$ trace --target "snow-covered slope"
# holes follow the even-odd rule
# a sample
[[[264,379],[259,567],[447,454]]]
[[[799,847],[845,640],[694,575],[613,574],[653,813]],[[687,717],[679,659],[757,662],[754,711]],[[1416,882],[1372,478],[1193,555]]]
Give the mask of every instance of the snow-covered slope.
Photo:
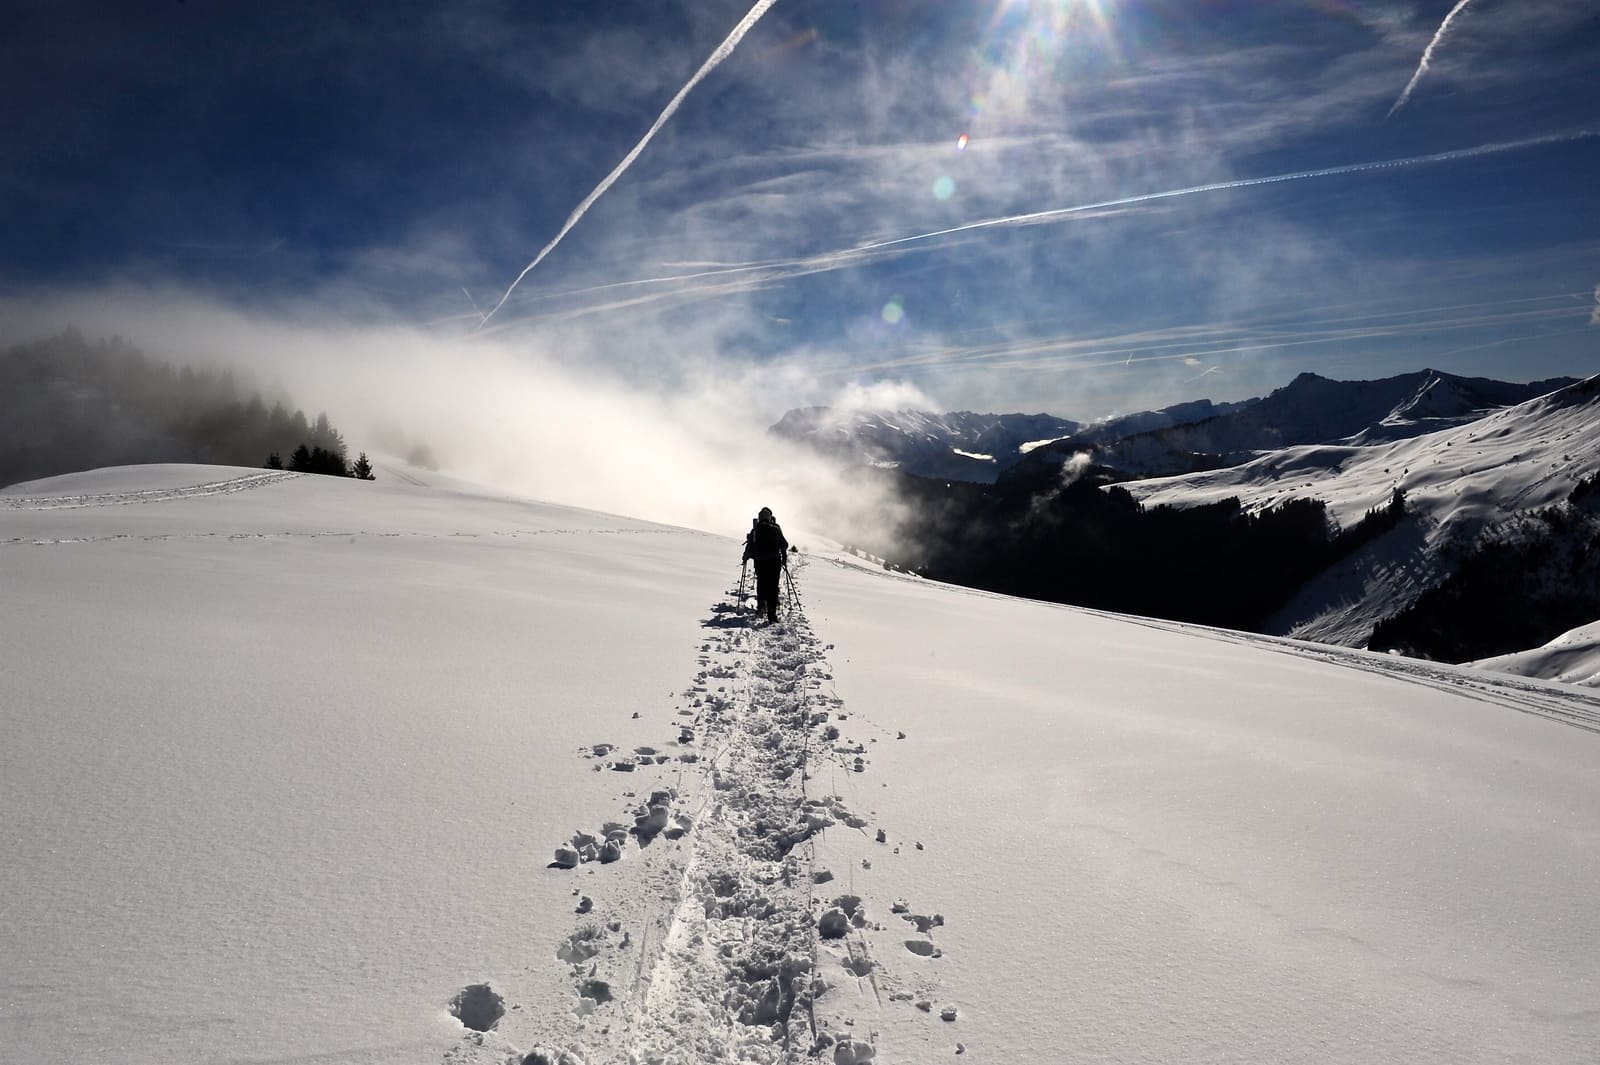
[[[820,1060],[897,1062],[1312,1061],[1587,1062],[1600,1039],[1600,916],[1591,900],[1600,871],[1600,698],[1575,687],[1005,599],[812,557],[797,577],[804,610],[756,629],[730,598],[740,552],[732,539],[496,495],[415,471],[382,467],[376,483],[216,468],[144,467],[100,472],[0,491],[0,1060],[13,1061],[440,1063],[531,1061],[771,1061],[823,1042]],[[552,869],[591,837],[595,860]]]
[[[1535,677],[1600,688],[1600,621],[1566,632],[1538,648],[1474,661],[1470,665],[1524,677]]]
[[[1600,452],[1600,376],[1446,430],[1377,445],[1318,445],[1284,448],[1233,468],[1122,485],[1147,505],[1189,506],[1237,496],[1248,509],[1261,509],[1294,497],[1325,500],[1332,516],[1346,526],[1359,520],[1367,510],[1387,503],[1396,487],[1402,490],[1419,523],[1400,528],[1314,581],[1274,620],[1273,631],[1330,642],[1362,646],[1375,621],[1403,606],[1440,575],[1436,549],[1453,537],[1468,536],[1492,521],[1562,501],[1580,480],[1595,473]]]

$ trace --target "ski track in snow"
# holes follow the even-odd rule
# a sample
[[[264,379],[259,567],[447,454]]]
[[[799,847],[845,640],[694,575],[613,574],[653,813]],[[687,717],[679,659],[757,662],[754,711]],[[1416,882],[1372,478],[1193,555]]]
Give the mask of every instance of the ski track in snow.
[[[240,533],[204,532],[137,535],[126,533],[66,538],[8,538],[0,541],[0,546],[45,546],[82,544],[117,541],[160,542],[214,539],[239,540],[266,540],[368,537],[382,539],[433,540],[485,540],[489,539],[571,535],[575,536],[602,535],[631,536],[682,535],[683,530],[671,528],[620,528],[558,528],[497,530],[487,535],[478,533],[431,533],[357,530],[283,531],[268,533]]]
[[[222,495],[261,487],[305,475],[297,472],[281,471],[266,471],[218,481],[169,488],[93,494],[30,496],[0,496],[0,508],[15,510],[54,510],[127,505],[196,497]]]
[[[1299,642],[1286,638],[1122,615],[1102,614],[1152,628],[1207,637],[1241,645],[1248,645],[1391,677],[1544,718],[1595,733],[1600,733],[1600,696],[1504,674],[1475,671],[1467,667],[1327,645]]]
[[[890,914],[872,914],[832,871],[817,867],[815,839],[826,831],[859,832],[889,846],[831,787],[869,770],[868,748],[840,732],[855,720],[835,693],[824,651],[798,606],[775,625],[760,626],[741,603],[722,601],[704,619],[698,671],[674,712],[671,739],[626,750],[602,741],[580,751],[597,772],[615,772],[638,785],[622,794],[626,806],[597,828],[579,831],[556,848],[550,875],[584,875],[573,890],[578,924],[558,950],[556,962],[568,966],[576,1025],[525,1052],[495,1034],[471,1033],[444,1058],[447,1064],[488,1061],[546,1065],[693,1065],[700,1062],[783,1063],[805,1059],[855,1064],[878,1060],[872,1034],[830,1001],[826,1016],[814,1004],[842,982],[857,984],[878,1002],[920,1009],[933,1022],[937,982],[920,974],[901,981],[877,958],[865,932],[887,934],[920,958],[943,956],[930,937],[945,918],[915,914],[901,901]],[[608,874],[640,884],[605,902]]]

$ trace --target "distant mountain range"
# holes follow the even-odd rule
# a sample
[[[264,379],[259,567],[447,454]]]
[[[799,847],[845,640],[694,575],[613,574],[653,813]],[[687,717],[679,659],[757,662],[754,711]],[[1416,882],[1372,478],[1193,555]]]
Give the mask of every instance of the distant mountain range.
[[[1423,371],[1381,381],[1340,383],[1306,373],[1267,397],[1231,406],[1193,404],[1083,427],[1052,441],[1027,440],[1002,456],[993,448],[987,483],[959,480],[936,457],[957,422],[899,412],[841,416],[813,409],[780,430],[810,442],[822,431],[835,456],[870,456],[855,475],[885,481],[907,505],[903,526],[856,547],[896,568],[1003,593],[1453,661],[1484,659],[1526,651],[1600,619],[1600,377],[1515,384]],[[964,415],[998,441],[1017,439],[1049,424],[1044,416]]]
[[[819,407],[790,410],[769,431],[846,463],[900,469],[915,475],[991,484],[1007,476],[1026,483],[1049,481],[1064,459],[1080,453],[1121,481],[1231,467],[1268,451],[1299,444],[1367,444],[1404,439],[1461,424],[1576,382],[1570,377],[1521,384],[1458,376],[1427,369],[1376,381],[1339,382],[1307,372],[1265,397],[1230,404],[1203,400],[1083,424],[1045,414],[932,413],[913,411],[848,411]]]
[[[1230,469],[1126,483],[1125,488],[1146,507],[1176,506],[1183,509],[1236,499],[1247,513],[1267,509],[1290,499],[1317,499],[1326,503],[1331,519],[1348,525],[1399,490],[1405,493],[1411,520],[1403,532],[1352,555],[1300,587],[1262,627],[1263,631],[1346,645],[1364,645],[1383,620],[1412,604],[1429,589],[1456,578],[1465,561],[1490,543],[1576,539],[1577,558],[1564,574],[1535,574],[1531,559],[1506,562],[1511,584],[1520,584],[1519,600],[1468,619],[1479,628],[1512,620],[1488,616],[1498,611],[1551,628],[1539,641],[1459,656],[1461,659],[1525,650],[1564,631],[1600,618],[1600,583],[1587,590],[1589,617],[1582,616],[1582,607],[1539,606],[1545,594],[1579,589],[1600,564],[1600,543],[1587,519],[1575,517],[1566,529],[1542,529],[1538,513],[1570,503],[1587,513],[1597,510],[1591,483],[1600,474],[1600,376],[1485,414],[1481,418],[1440,420],[1447,426],[1436,431],[1386,442],[1297,445],[1257,456]],[[1544,543],[1544,555],[1559,557],[1572,545]],[[1580,615],[1554,628],[1557,612],[1577,609]]]

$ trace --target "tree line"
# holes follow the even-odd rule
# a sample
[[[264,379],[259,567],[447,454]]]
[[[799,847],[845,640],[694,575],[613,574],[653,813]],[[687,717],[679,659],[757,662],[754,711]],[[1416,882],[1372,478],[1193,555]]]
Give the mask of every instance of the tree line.
[[[1393,650],[1414,657],[1458,663],[1539,647],[1565,632],[1594,621],[1600,610],[1600,474],[1581,480],[1564,501],[1493,524],[1477,536],[1450,548],[1451,575],[1421,594],[1410,606],[1376,625],[1368,646],[1375,650]]]

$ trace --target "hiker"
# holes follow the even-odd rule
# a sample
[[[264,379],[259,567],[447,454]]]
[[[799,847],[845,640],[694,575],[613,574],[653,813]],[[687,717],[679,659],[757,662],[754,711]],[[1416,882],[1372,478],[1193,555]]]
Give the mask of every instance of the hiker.
[[[757,614],[765,613],[770,623],[776,621],[779,592],[779,578],[788,548],[788,543],[770,508],[762,507],[745,542],[743,559],[754,563],[756,575]]]

